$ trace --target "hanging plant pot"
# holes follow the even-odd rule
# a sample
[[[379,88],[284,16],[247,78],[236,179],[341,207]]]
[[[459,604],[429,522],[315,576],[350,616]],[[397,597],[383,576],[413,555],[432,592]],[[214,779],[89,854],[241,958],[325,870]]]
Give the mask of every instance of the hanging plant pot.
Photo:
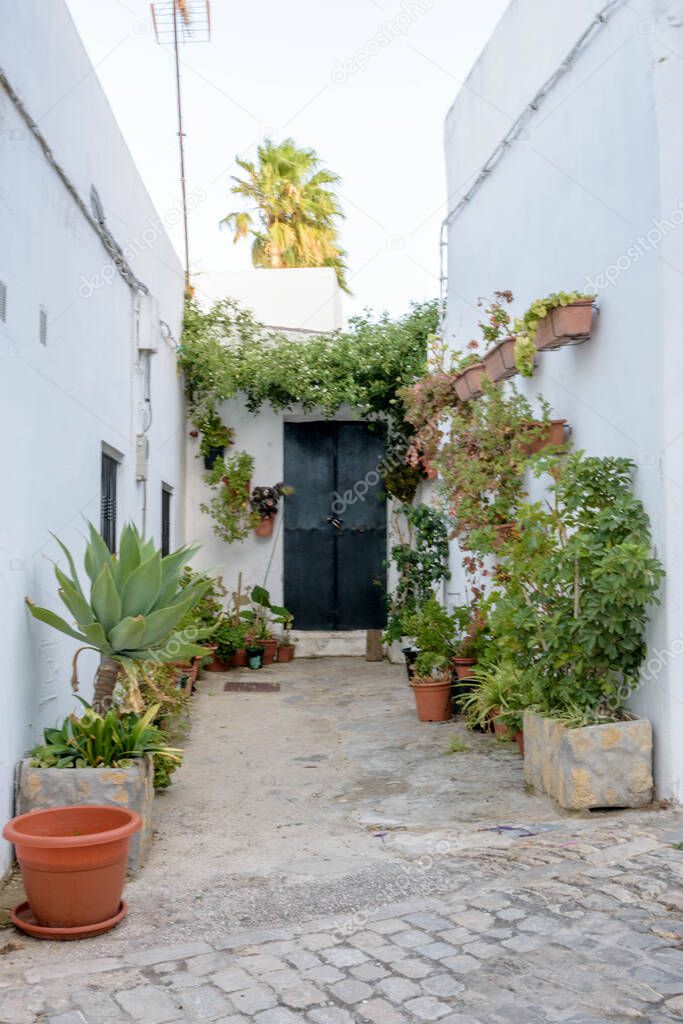
[[[519,372],[515,363],[515,350],[516,338],[508,337],[498,343],[484,355],[483,362],[487,376],[494,383],[511,377]]]
[[[479,397],[482,393],[482,383],[485,376],[485,371],[484,362],[479,362],[468,367],[456,377],[455,384],[456,392],[460,400],[464,402]]]
[[[251,670],[257,670],[262,668],[263,663],[264,646],[254,646],[246,648],[247,662],[247,667]]]
[[[263,665],[270,665],[274,663],[277,651],[278,643],[277,638],[269,638],[263,642]]]
[[[3,837],[15,845],[28,902],[17,907],[12,916],[13,923],[22,930],[41,938],[74,939],[107,931],[126,915],[126,904],[121,900],[131,836],[142,828],[142,818],[132,810],[107,806],[89,806],[75,805],[31,812],[11,819],[3,829]]]
[[[472,670],[478,661],[474,658],[454,657],[452,661],[458,680],[466,680],[470,678]]]
[[[535,422],[522,430],[545,427],[545,431],[534,440],[523,446],[524,455],[532,455],[537,453],[549,446],[558,446],[564,444],[566,435],[570,432],[570,428],[568,428],[566,419],[558,419],[550,421],[547,425]]]
[[[204,463],[205,469],[210,471],[213,467],[215,463],[219,458],[223,458],[225,451],[225,446],[211,446],[204,455]]]
[[[435,722],[448,721],[452,717],[451,696],[451,679],[428,681],[418,681],[414,679],[409,682],[414,694],[418,719],[422,722]]]
[[[561,306],[551,310],[538,324],[535,336],[535,344],[539,351],[553,350],[568,345],[573,345],[582,343],[590,337],[592,324],[593,306],[593,299],[581,299],[563,307]]]
[[[285,645],[284,643],[279,645],[277,659],[279,663],[289,663],[294,659],[295,653],[295,645],[290,643]]]
[[[516,523],[512,522],[508,523],[499,524],[494,527],[495,535],[493,542],[494,549],[498,550],[513,537],[516,529]]]
[[[254,529],[255,534],[260,537],[270,537],[273,533],[275,522],[275,516],[263,517],[258,525]]]

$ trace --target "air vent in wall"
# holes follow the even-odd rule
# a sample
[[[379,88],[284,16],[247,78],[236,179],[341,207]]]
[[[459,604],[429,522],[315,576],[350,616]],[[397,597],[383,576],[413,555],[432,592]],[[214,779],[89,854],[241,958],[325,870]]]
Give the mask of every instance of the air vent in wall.
[[[45,346],[47,345],[47,335],[48,323],[47,312],[42,306],[39,312],[39,339],[41,344]]]
[[[0,280],[0,322],[6,323],[7,315],[7,286],[4,281]]]

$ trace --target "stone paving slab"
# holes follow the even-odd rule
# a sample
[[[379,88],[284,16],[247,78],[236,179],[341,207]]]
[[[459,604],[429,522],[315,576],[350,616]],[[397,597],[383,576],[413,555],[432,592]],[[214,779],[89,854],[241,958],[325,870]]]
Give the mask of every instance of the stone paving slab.
[[[658,1024],[683,1020],[683,856],[668,837],[681,820],[679,811],[651,816],[647,829],[640,819],[621,818],[610,824],[569,823],[561,830],[506,840],[507,848],[480,847],[478,868],[468,883],[434,897],[419,897],[344,915],[320,918],[295,926],[233,932],[184,943],[160,944],[158,933],[115,957],[82,957],[86,944],[79,944],[76,959],[65,946],[27,942],[24,950],[8,952],[0,976],[0,1024],[294,1024],[403,1024],[436,1021],[449,1024],[601,1024],[641,1020]],[[485,873],[483,861],[492,856],[497,865],[506,851],[507,873]]]

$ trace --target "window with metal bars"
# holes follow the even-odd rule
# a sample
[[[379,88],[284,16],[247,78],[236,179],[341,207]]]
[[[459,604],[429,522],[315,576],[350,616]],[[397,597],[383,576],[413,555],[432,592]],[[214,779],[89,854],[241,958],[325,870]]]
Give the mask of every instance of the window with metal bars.
[[[100,532],[108,548],[113,554],[116,550],[117,487],[118,461],[106,452],[102,452],[101,461],[101,517]]]
[[[47,312],[42,306],[39,311],[39,340],[42,345],[47,346],[48,321]]]
[[[0,280],[0,322],[5,323],[7,319],[7,286],[4,281]]]
[[[172,492],[171,488],[166,485],[162,485],[161,504],[161,553],[163,557],[170,553],[171,511],[171,504]]]

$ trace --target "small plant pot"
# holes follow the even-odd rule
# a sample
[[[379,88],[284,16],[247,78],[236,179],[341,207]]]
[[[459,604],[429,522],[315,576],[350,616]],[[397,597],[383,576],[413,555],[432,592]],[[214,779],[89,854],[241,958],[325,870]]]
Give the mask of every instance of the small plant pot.
[[[289,663],[294,659],[295,653],[295,644],[281,644],[278,648],[278,655],[277,659],[279,663]]]
[[[225,662],[219,659],[214,656],[213,660],[205,666],[206,671],[211,672],[227,672],[231,666],[231,661]]]
[[[272,536],[274,530],[275,520],[275,516],[270,517],[263,517],[258,525],[254,529],[255,535],[264,538]]]
[[[452,717],[451,696],[451,679],[428,681],[419,681],[414,678],[410,684],[414,694],[418,719],[422,722],[437,722],[448,721]]]
[[[514,337],[507,337],[498,343],[484,355],[483,362],[487,376],[493,383],[510,378],[519,372],[516,366],[514,357],[516,340]]]
[[[209,448],[208,452],[204,456],[204,465],[206,470],[209,471],[213,469],[215,463],[219,458],[223,458],[225,451],[225,447],[218,446],[214,446]]]
[[[260,670],[263,666],[264,646],[256,646],[246,648],[247,662],[247,667],[251,670]]]
[[[593,305],[593,299],[583,299],[566,306],[553,309],[539,322],[535,336],[535,344],[539,351],[553,350],[568,345],[580,344],[590,337],[592,325]]]
[[[3,837],[14,844],[31,913],[27,916],[22,906],[16,909],[14,921],[21,929],[24,923],[49,931],[41,937],[76,938],[93,933],[93,926],[99,932],[114,926],[125,912],[122,895],[131,836],[143,826],[140,816],[132,810],[98,805],[89,806],[75,805],[31,812],[11,819],[3,829]],[[58,934],[66,928],[68,936]]]
[[[278,642],[276,638],[271,638],[263,642],[263,665],[270,665],[274,663],[277,654]]]
[[[231,667],[238,668],[243,668],[248,666],[248,656],[246,648],[240,648],[232,656],[230,663]]]
[[[515,732],[514,739],[517,745],[520,755],[524,758],[524,733],[523,729],[520,729]]]
[[[565,443],[565,436],[569,431],[566,419],[551,420],[542,434],[534,440],[523,446],[524,455],[532,455],[542,451],[549,446],[558,446]],[[536,423],[530,427],[540,427],[544,424]]]
[[[513,538],[516,527],[516,523],[512,522],[513,523],[507,523],[499,524],[494,527],[495,531],[495,537],[493,541],[493,546],[495,550],[498,550],[504,546],[507,542]]]
[[[472,669],[476,666],[477,662],[476,658],[471,658],[453,657],[452,662],[458,680],[466,680],[471,678]]]
[[[482,383],[486,375],[485,370],[484,363],[480,362],[472,365],[468,367],[457,377],[455,382],[456,392],[461,401],[467,401],[479,397],[482,393]]]

